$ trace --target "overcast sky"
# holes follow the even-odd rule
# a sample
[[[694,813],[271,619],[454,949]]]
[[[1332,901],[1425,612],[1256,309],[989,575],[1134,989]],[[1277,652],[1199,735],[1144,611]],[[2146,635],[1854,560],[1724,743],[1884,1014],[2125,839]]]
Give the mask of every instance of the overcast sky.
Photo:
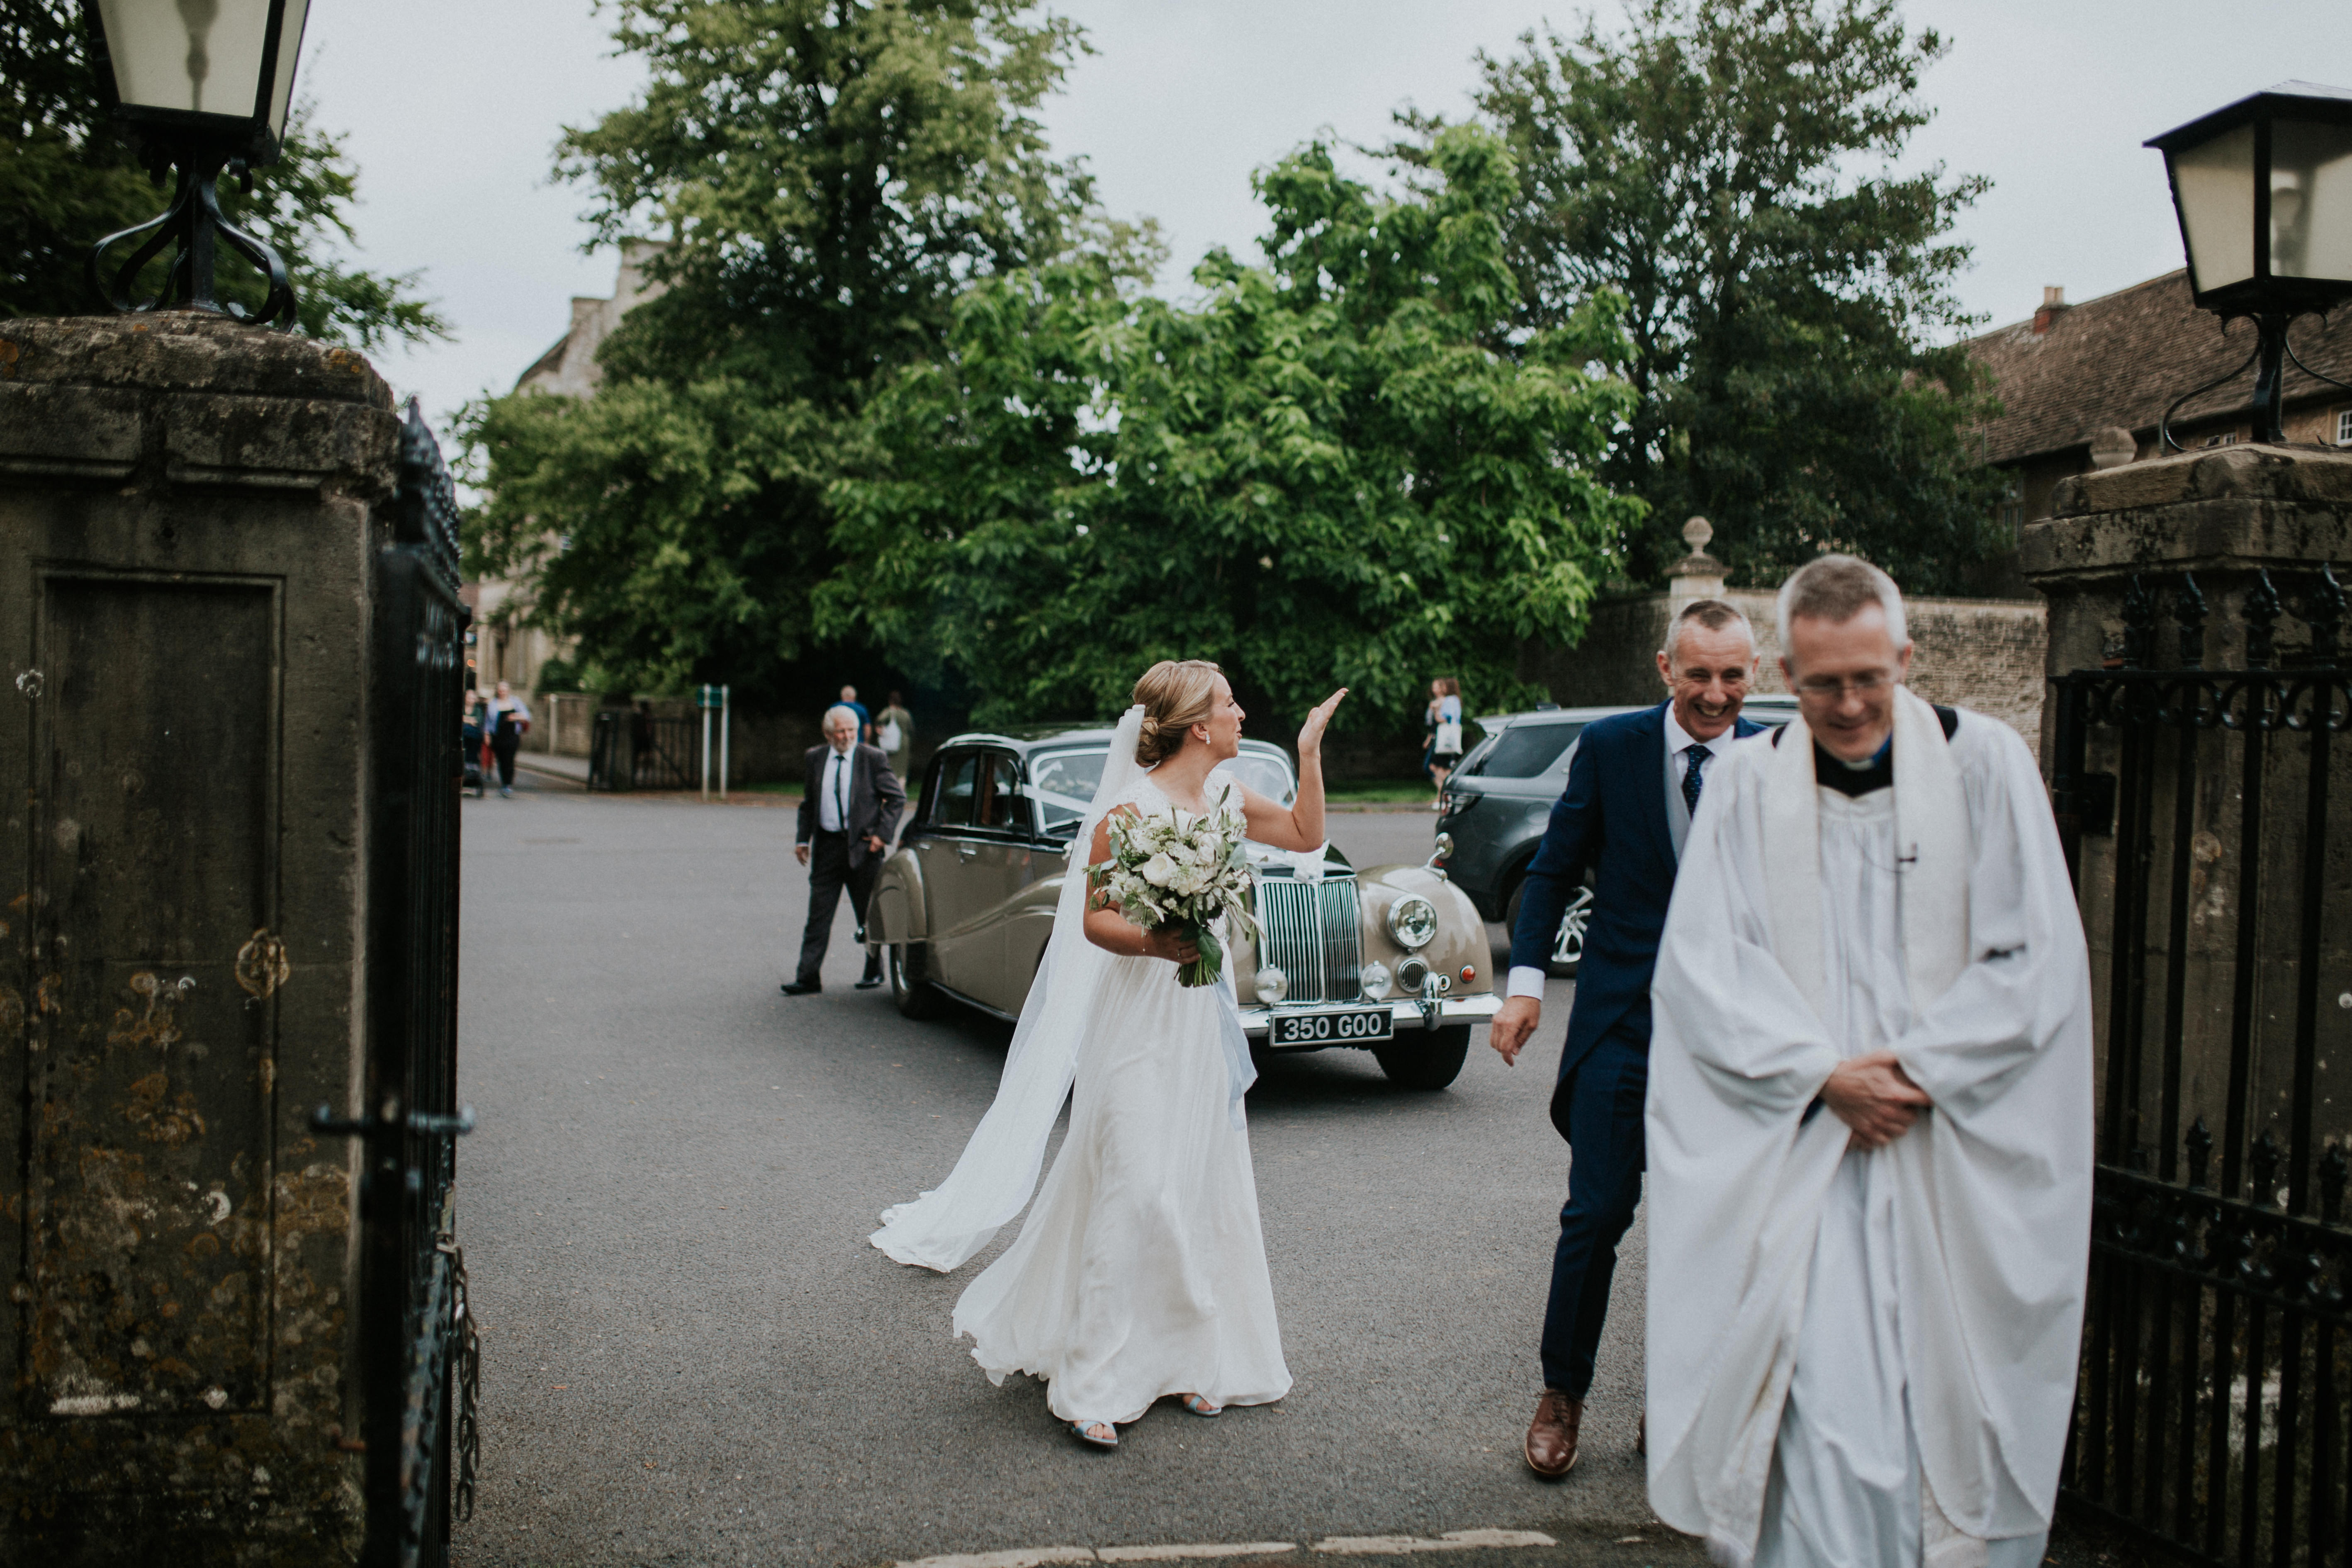
[[[345,132],[361,173],[357,227],[366,265],[422,273],[421,286],[454,323],[455,341],[379,360],[401,394],[419,393],[436,421],[483,389],[502,391],[565,330],[572,294],[610,294],[615,258],[582,252],[583,193],[548,180],[558,131],[627,101],[642,73],[610,52],[610,17],[586,0],[314,0],[299,79],[324,126]],[[2029,315],[2047,284],[2084,300],[2181,265],[2159,158],[2138,144],[2148,136],[2285,78],[2352,84],[2352,35],[2343,0],[2263,0],[2217,8],[2207,0],[1909,0],[1906,20],[1944,33],[1952,48],[1923,84],[1937,116],[1906,161],[1990,176],[1993,186],[1960,225],[1976,259],[1958,285],[1965,306],[1997,326]],[[1045,111],[1057,153],[1087,157],[1113,213],[1156,216],[1171,246],[1171,284],[1216,243],[1246,251],[1263,225],[1248,175],[1321,131],[1362,142],[1381,139],[1397,107],[1464,113],[1476,51],[1507,52],[1518,34],[1549,19],[1572,31],[1579,8],[1522,0],[1065,0],[1056,8],[1085,25],[1095,48]]]

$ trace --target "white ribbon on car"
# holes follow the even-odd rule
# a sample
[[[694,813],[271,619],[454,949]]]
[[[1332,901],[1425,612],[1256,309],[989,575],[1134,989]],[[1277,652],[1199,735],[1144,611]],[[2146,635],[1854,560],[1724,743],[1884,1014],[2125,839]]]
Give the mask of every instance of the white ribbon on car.
[[[1021,787],[1021,793],[1028,798],[1043,804],[1060,806],[1084,816],[1092,809],[1092,803],[1055,791],[1033,784],[1027,784]]]

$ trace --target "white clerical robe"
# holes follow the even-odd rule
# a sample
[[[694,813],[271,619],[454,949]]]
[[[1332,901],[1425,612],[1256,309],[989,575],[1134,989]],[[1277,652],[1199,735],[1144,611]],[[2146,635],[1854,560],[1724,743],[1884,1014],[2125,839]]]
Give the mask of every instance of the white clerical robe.
[[[1813,745],[1802,723],[1739,744],[1712,773],[1678,876],[1655,973],[1648,1110],[1647,1407],[1651,1502],[1661,1520],[1707,1541],[1722,1563],[2008,1568],[2039,1561],[2053,1507],[2075,1375],[2088,1241],[2092,1149],[2089,983],[2082,930],[2041,779],[2021,741],[2004,724],[1965,711],[1948,742],[1928,705],[1898,690],[1893,788],[1853,797],[1813,783]],[[1848,1149],[1848,1129],[1815,1098],[1841,1060],[1890,1047],[1935,1107],[1885,1150]]]

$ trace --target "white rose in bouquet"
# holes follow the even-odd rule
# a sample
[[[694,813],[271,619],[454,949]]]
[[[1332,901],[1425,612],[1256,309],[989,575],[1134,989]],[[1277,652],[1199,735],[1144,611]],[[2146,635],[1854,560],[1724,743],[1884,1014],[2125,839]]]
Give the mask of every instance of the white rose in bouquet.
[[[1087,871],[1092,888],[1130,921],[1147,930],[1173,929],[1196,944],[1201,954],[1195,962],[1179,966],[1179,984],[1195,987],[1217,982],[1223,973],[1223,947],[1214,928],[1218,920],[1230,918],[1252,933],[1257,929],[1252,914],[1252,887],[1239,819],[1221,811],[1185,820],[1172,807],[1166,817],[1122,812],[1108,819],[1110,858]]]

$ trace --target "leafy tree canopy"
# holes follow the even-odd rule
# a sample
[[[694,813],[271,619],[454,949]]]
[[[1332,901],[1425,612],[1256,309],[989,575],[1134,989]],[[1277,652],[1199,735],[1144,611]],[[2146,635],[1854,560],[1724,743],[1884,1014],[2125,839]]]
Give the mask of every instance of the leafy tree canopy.
[[[1134,677],[1160,657],[1210,657],[1285,722],[1340,683],[1355,690],[1339,719],[1354,728],[1396,728],[1436,673],[1455,673],[1496,701],[1540,696],[1516,678],[1519,639],[1575,640],[1609,543],[1641,514],[1593,478],[1614,426],[1633,409],[1631,390],[1586,368],[1625,353],[1613,321],[1623,302],[1606,291],[1514,341],[1517,293],[1502,223],[1518,190],[1509,153],[1489,133],[1454,127],[1431,139],[1423,182],[1391,199],[1340,174],[1319,144],[1282,161],[1257,182],[1273,218],[1264,268],[1213,252],[1194,273],[1199,302],[1177,307],[1123,289],[1115,268],[1086,257],[977,283],[959,304],[943,356],[905,370],[873,402],[860,469],[834,488],[844,561],[817,604],[824,630],[870,632],[910,668],[965,671],[982,694],[979,722],[1101,715],[1122,707]]]
[[[1033,112],[1081,47],[1076,26],[1014,0],[619,0],[617,42],[647,60],[652,79],[641,100],[564,137],[560,172],[592,191],[591,219],[600,243],[653,232],[670,237],[651,274],[667,292],[632,310],[600,355],[605,379],[593,400],[513,394],[477,407],[467,424],[473,462],[488,496],[468,539],[481,570],[536,573],[541,621],[581,637],[593,679],[657,689],[707,678],[773,689],[812,645],[811,589],[840,564],[824,499],[876,378],[935,353],[949,331],[955,295],[971,280],[1087,248],[1118,271],[1145,272],[1154,260],[1150,234],[1101,222],[1081,169],[1052,159]]]
[[[155,217],[168,202],[168,191],[155,188],[126,139],[109,119],[85,45],[76,0],[0,0],[0,207],[11,219],[0,231],[0,316],[88,314],[105,308],[86,281],[86,258],[97,239]],[[287,259],[297,293],[299,331],[368,349],[447,335],[445,322],[415,292],[415,274],[386,275],[351,267],[340,252],[354,239],[347,216],[357,177],[340,139],[315,128],[303,104],[290,121],[281,159],[255,172],[250,194],[226,184],[220,195],[228,219],[266,240]],[[223,247],[216,274],[220,296],[257,308],[266,290],[259,275]],[[160,261],[150,268],[152,285],[163,271]]]
[[[1918,76],[1947,47],[1933,31],[1906,35],[1894,0],[1637,0],[1622,31],[1529,32],[1507,58],[1481,57],[1480,109],[1507,136],[1521,174],[1507,227],[1526,321],[1541,327],[1568,319],[1606,290],[1620,299],[1624,347],[1615,365],[1640,395],[1630,429],[1603,472],[1652,504],[1653,523],[1628,543],[1631,575],[1652,582],[1683,549],[1675,533],[1690,513],[1706,514],[1735,580],[1767,584],[1822,549],[1850,549],[1882,564],[1915,592],[1964,591],[1971,566],[2008,542],[1990,533],[1992,487],[1961,433],[1986,411],[1973,368],[1958,347],[1931,348],[1931,338],[1966,322],[1949,286],[1969,255],[1949,231],[1987,182],[1935,169],[1903,176],[1890,167],[1930,112],[1917,98]]]

